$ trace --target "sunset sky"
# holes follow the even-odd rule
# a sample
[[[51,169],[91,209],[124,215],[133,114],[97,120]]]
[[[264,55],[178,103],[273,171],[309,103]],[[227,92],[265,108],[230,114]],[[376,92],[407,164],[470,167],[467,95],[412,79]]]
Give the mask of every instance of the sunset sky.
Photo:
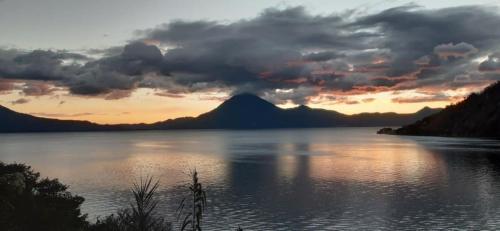
[[[312,107],[329,109],[348,114],[364,112],[389,112],[412,113],[425,106],[442,107],[462,99],[472,92],[479,91],[487,85],[500,79],[500,5],[497,1],[462,0],[448,1],[369,1],[365,0],[337,1],[326,0],[288,1],[258,0],[254,1],[90,0],[83,1],[71,0],[0,0],[0,104],[17,111],[49,118],[88,120],[100,123],[125,123],[152,122],[184,116],[194,116],[212,109],[232,95],[244,92],[254,93],[282,107],[291,107],[302,104]]]

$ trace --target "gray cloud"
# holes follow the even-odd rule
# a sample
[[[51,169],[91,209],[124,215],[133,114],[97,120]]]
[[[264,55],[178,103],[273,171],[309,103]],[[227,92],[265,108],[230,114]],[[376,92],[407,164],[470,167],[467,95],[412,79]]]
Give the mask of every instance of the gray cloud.
[[[447,58],[448,57],[463,57],[477,52],[478,51],[473,45],[466,43],[462,42],[454,45],[453,43],[443,44],[439,45],[434,48],[434,52],[438,54],[439,56]]]
[[[483,61],[479,66],[479,70],[482,71],[491,71],[493,72],[500,71],[500,53],[494,53],[490,55],[489,55],[487,59],[488,60]]]
[[[6,79],[47,81],[59,87],[66,87],[72,94],[103,97],[109,99],[117,99],[130,96],[133,90],[140,87],[160,89],[163,95],[171,97],[199,91],[253,92],[279,103],[289,101],[299,104],[305,104],[314,96],[324,93],[340,92],[345,95],[382,91],[427,88],[454,88],[471,85],[485,84],[499,78],[498,74],[489,72],[499,70],[498,57],[494,55],[500,41],[500,16],[496,10],[477,6],[458,7],[430,10],[409,5],[390,9],[377,13],[359,17],[356,12],[326,15],[311,15],[302,7],[266,10],[255,18],[226,23],[211,21],[174,21],[155,28],[136,32],[140,38],[123,47],[86,51],[92,55],[104,56],[98,59],[92,59],[84,55],[63,51],[32,51],[0,50],[0,77]],[[37,95],[50,94],[50,90],[31,87],[25,89],[26,95]],[[488,55],[489,59],[479,65],[472,60]],[[153,42],[160,46],[148,45],[141,41]]]
[[[432,53],[435,47],[444,44],[459,44],[466,43],[475,47],[482,51],[491,49],[496,46],[500,37],[500,31],[486,28],[498,28],[498,23],[500,19],[496,9],[488,9],[483,7],[475,6],[457,7],[434,10],[427,10],[412,6],[405,6],[403,7],[393,8],[374,15],[367,16],[357,21],[354,25],[363,28],[377,28],[384,37],[381,42],[383,46],[391,50],[392,56],[391,69],[387,74],[391,76],[399,76],[411,73],[417,70],[414,61],[421,57]]]
[[[363,101],[361,102],[368,103],[373,102],[377,99],[373,98],[365,98],[361,100]]]
[[[102,49],[95,48],[86,50],[85,53],[92,55],[104,56],[106,57],[120,55],[123,51],[124,47],[122,46],[115,46],[111,47]]]
[[[4,80],[0,79],[0,94],[5,93],[11,92],[10,91],[15,89],[15,86],[13,82],[12,81]]]
[[[38,116],[47,117],[58,117],[62,118],[73,117],[87,116],[94,115],[94,113],[76,113],[72,114],[54,113],[43,113],[33,112],[29,114]]]
[[[310,61],[319,62],[326,61],[339,58],[343,58],[346,57],[345,54],[340,54],[336,52],[332,51],[324,51],[322,52],[316,52],[308,54],[303,57],[305,60]]]
[[[156,46],[152,45],[147,45],[143,43],[139,42],[134,42],[136,43],[132,43],[125,46],[121,55],[121,57],[125,60],[138,61],[144,63],[142,64],[152,63],[156,63],[161,62],[162,58],[163,58],[161,53],[160,51]]]
[[[398,103],[414,103],[431,102],[448,101],[454,99],[454,98],[441,93],[438,94],[425,96],[409,97],[397,97],[392,99],[393,102]]]
[[[67,65],[63,65],[63,60],[68,59],[76,59],[81,60],[83,59],[83,55],[69,53],[38,50],[27,52],[9,50],[0,52],[0,76],[7,79],[39,80],[53,81],[62,80],[67,77],[66,75],[74,71],[76,67],[74,64]]]
[[[23,104],[25,104],[29,102],[29,100],[24,98],[22,98],[12,101],[11,102],[12,105]]]
[[[37,82],[29,81],[31,82],[26,82],[22,88],[23,95],[24,94],[28,96],[38,96],[49,95],[53,93],[53,92],[57,89],[49,84],[42,82]]]

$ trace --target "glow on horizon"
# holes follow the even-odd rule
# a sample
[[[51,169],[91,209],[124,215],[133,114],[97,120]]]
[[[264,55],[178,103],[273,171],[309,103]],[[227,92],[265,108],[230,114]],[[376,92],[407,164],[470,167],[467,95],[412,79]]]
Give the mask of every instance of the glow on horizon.
[[[352,9],[357,11],[356,16],[369,15],[394,7],[407,5],[411,1],[399,1],[389,0],[377,2],[358,0],[339,2],[323,0],[300,1],[296,0],[276,1],[258,0],[254,2],[240,2],[221,0],[206,2],[188,1],[181,3],[169,0],[154,0],[147,2],[135,0],[83,1],[62,1],[56,0],[34,1],[27,7],[27,0],[0,0],[0,27],[5,33],[0,39],[0,50],[13,48],[20,51],[30,51],[36,49],[70,51],[97,59],[109,57],[102,51],[93,54],[91,50],[122,48],[131,41],[140,38],[138,30],[152,30],[180,19],[186,22],[213,21],[220,25],[230,25],[245,21],[258,20],[264,9],[271,8],[281,10],[295,6],[304,6],[311,16],[324,17],[333,13],[342,15]],[[436,74],[436,78],[459,83],[447,85],[442,83],[417,85],[416,81],[417,71],[393,79],[396,85],[383,85],[386,78],[384,63],[389,67],[392,61],[381,53],[371,59],[358,57],[358,53],[390,50],[388,46],[368,46],[365,50],[350,48],[345,51],[348,57],[352,56],[352,60],[345,58],[345,67],[335,67],[341,63],[322,66],[320,61],[310,65],[298,66],[311,61],[301,58],[296,60],[291,57],[285,61],[270,62],[259,66],[253,74],[268,83],[278,80],[294,84],[277,85],[264,91],[276,101],[287,97],[307,101],[309,107],[333,110],[346,114],[354,114],[366,112],[382,112],[413,113],[424,107],[441,108],[460,100],[472,92],[480,90],[495,78],[480,78],[489,73],[478,71],[480,64],[489,59],[490,53],[496,50],[495,46],[482,48],[473,42],[454,38],[444,43],[435,41],[427,53],[412,63],[419,66],[419,71],[430,70],[438,67],[421,67],[429,64],[429,55],[435,55],[444,60],[452,53],[437,53],[434,48],[444,45],[452,47],[465,44],[472,47],[471,53],[479,53],[471,61],[467,71],[461,69],[460,74],[445,71],[449,79]],[[50,79],[16,76],[21,72],[11,73],[4,71],[0,77],[0,104],[16,111],[42,117],[62,119],[85,120],[103,124],[138,123],[151,123],[179,117],[195,116],[212,110],[229,97],[229,88],[234,89],[240,86],[214,81],[207,83],[193,80],[202,87],[191,88],[183,83],[169,89],[171,80],[176,78],[165,78],[165,84],[152,85],[132,81],[124,86],[102,86],[103,91],[69,94],[66,82],[74,81],[74,71],[68,72],[68,80],[46,81]],[[299,75],[289,79],[284,78],[266,79],[274,69],[266,66],[281,66],[276,71],[296,68],[313,69],[311,77],[333,74],[350,78],[359,73],[361,79],[353,78],[352,84],[357,87],[356,83],[363,82],[359,87],[342,92],[330,92],[341,88],[324,87],[321,81],[308,85],[303,83],[305,78]],[[416,3],[426,9],[436,9],[470,4],[496,7],[499,3],[488,0],[460,0],[451,2],[423,0]],[[170,40],[161,41],[154,37],[146,37],[142,42],[149,45],[155,45],[164,56],[171,48],[179,48]],[[68,58],[47,63],[49,67],[60,60],[62,65],[54,65],[59,68],[75,64],[84,65],[88,60],[75,60]],[[160,95],[160,90],[149,89],[143,86],[167,89],[174,91],[196,91],[193,93]],[[306,54],[316,50],[312,47],[297,49],[291,46],[291,50]],[[88,97],[87,94],[103,94],[109,91],[114,100],[106,99],[103,95]],[[283,108],[298,106],[289,101],[278,105]],[[200,74],[191,70],[173,70],[186,74]],[[318,51],[337,51],[334,47],[323,50],[321,45]],[[213,87],[227,88],[213,93]],[[372,25],[361,30],[377,30]],[[220,62],[232,63],[232,57]],[[17,66],[7,61],[5,67]],[[463,59],[469,52],[457,55]],[[164,68],[156,67],[154,75]],[[461,86],[462,79],[471,82]],[[25,67],[19,63],[18,67],[21,71]],[[202,7],[204,11],[199,13],[196,9]],[[88,12],[94,12],[93,16],[88,18]],[[442,69],[456,67],[443,65]],[[398,54],[391,51],[388,57]],[[243,57],[255,58],[244,53]],[[292,89],[277,89],[285,86]],[[278,47],[282,44],[270,42]],[[186,63],[191,67],[197,63]],[[490,39],[491,35],[487,34],[485,39]],[[28,87],[32,83],[39,86]],[[240,89],[252,89],[245,86]],[[235,30],[240,27],[232,25]],[[383,83],[370,85],[379,81]],[[34,67],[40,63],[34,62]],[[453,88],[468,85],[458,89]],[[383,35],[390,37],[390,33]]]
[[[187,95],[182,98],[172,98],[159,96],[155,95],[153,90],[143,89],[138,89],[129,97],[116,100],[106,100],[103,98],[74,96],[67,94],[59,94],[50,96],[30,97],[22,97],[28,100],[28,103],[18,104],[11,103],[20,97],[15,91],[0,97],[0,104],[18,112],[30,114],[41,117],[50,118],[74,120],[85,120],[103,124],[142,123],[151,123],[186,116],[195,116],[199,114],[213,109],[219,102],[213,99],[208,99],[206,95],[195,94]]]
[[[103,124],[144,123],[150,123],[187,116],[195,116],[209,111],[215,108],[230,96],[220,93],[193,93],[180,98],[165,97],[156,95],[153,89],[138,89],[129,97],[116,100],[105,100],[105,98],[73,96],[61,90],[51,95],[37,97],[33,96],[24,97],[15,91],[0,96],[0,104],[18,112],[31,114],[39,117],[74,120],[85,120]],[[366,112],[382,112],[413,113],[426,106],[433,108],[442,108],[461,99],[460,95],[465,96],[468,92],[453,91],[449,90],[453,94],[457,95],[456,100],[448,101],[421,102],[413,103],[398,103],[393,101],[395,92],[387,92],[349,96],[347,102],[337,102],[326,100],[319,101],[311,100],[308,106],[314,108],[321,108],[336,111],[347,114],[354,114]],[[28,103],[17,104],[11,103],[20,98],[28,99]],[[283,108],[290,108],[298,105],[289,103],[277,105]],[[414,92],[408,91],[403,94],[410,97],[418,94]],[[353,101],[358,102],[353,105]]]

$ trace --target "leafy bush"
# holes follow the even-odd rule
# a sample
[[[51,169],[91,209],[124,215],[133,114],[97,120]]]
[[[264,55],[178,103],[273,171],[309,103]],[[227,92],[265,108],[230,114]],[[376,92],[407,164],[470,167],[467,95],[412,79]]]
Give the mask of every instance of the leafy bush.
[[[139,183],[134,183],[132,193],[134,197],[134,203],[130,205],[130,208],[119,211],[116,215],[111,215],[102,220],[99,219],[96,223],[88,228],[92,231],[167,231],[171,230],[171,224],[167,222],[156,214],[156,207],[159,201],[155,198],[155,194],[159,186],[159,181],[153,183],[153,178],[149,178],[143,182],[142,178]]]
[[[5,164],[0,161],[0,230],[30,230],[63,231],[82,230],[87,226],[86,216],[81,214],[80,207],[84,200],[82,197],[73,195],[67,191],[67,186],[62,184],[56,179],[40,179],[40,174],[35,172],[28,166],[21,164]]]
[[[0,231],[30,231],[34,230],[53,231],[171,231],[172,225],[157,214],[157,207],[158,201],[155,197],[159,186],[158,181],[154,182],[152,178],[135,183],[131,191],[134,197],[134,201],[129,208],[121,210],[116,213],[99,220],[93,224],[86,222],[86,215],[81,214],[80,207],[85,198],[74,195],[67,191],[68,187],[56,179],[40,178],[40,174],[33,171],[30,167],[23,164],[5,164],[0,161]],[[181,230],[202,231],[201,223],[207,203],[206,194],[198,178],[196,170],[192,174],[192,182],[188,185],[189,195],[181,203],[178,209],[178,217],[182,217]],[[237,231],[243,231],[239,226]]]

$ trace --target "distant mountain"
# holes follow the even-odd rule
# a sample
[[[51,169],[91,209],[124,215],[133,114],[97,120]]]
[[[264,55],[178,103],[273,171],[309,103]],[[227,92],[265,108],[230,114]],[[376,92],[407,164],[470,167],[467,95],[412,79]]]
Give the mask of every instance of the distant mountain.
[[[500,81],[484,89],[480,94],[472,94],[463,101],[457,104],[448,106],[440,112],[427,117],[412,124],[394,130],[388,129],[381,130],[379,133],[395,134],[402,135],[443,136],[466,137],[500,137]]]
[[[57,131],[70,131],[147,130],[188,129],[250,129],[330,127],[365,126],[399,126],[414,122],[438,111],[438,109],[425,108],[415,113],[409,114],[383,113],[364,113],[352,115],[346,115],[338,112],[321,109],[314,109],[303,105],[289,109],[282,109],[263,99],[251,94],[241,94],[232,97],[213,110],[195,117],[186,117],[168,120],[151,124],[107,125],[101,125],[85,121],[72,121],[41,118],[15,112],[3,107],[0,108],[0,132],[34,132]]]
[[[240,94],[232,97],[213,110],[194,118],[184,118],[160,122],[153,125],[165,129],[180,129],[184,128],[203,129],[252,129],[275,128],[299,128],[322,127],[372,126],[399,126],[416,121],[439,111],[441,109],[435,109],[425,108],[415,113],[409,114],[383,113],[365,113],[352,115],[348,115],[333,111],[321,109],[315,109],[302,105],[295,108],[287,109],[280,108],[252,94]]]
[[[42,118],[16,112],[13,111],[5,107],[0,106],[0,132],[45,132],[52,131],[56,132],[67,131],[91,131],[108,130],[112,127],[110,126],[101,125],[85,121],[80,121],[62,120]]]

